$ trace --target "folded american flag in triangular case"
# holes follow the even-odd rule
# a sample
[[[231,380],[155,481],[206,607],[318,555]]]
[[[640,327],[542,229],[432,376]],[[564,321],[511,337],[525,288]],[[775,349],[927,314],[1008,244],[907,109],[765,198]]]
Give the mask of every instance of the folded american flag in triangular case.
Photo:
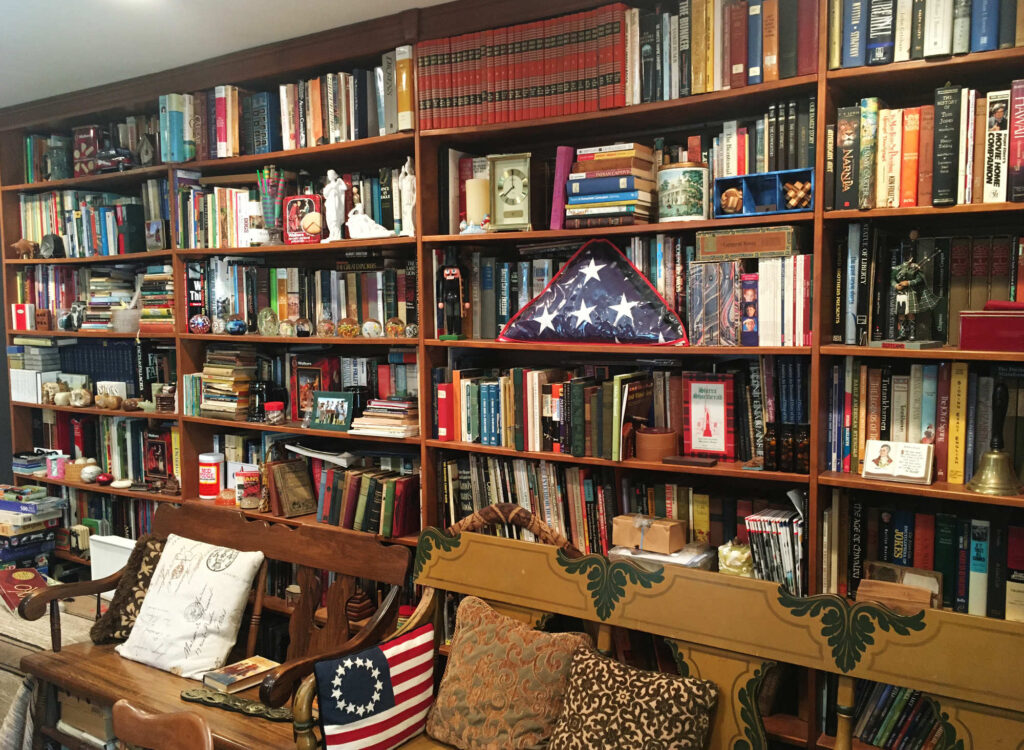
[[[341,750],[388,750],[397,747],[424,730],[427,714],[433,700],[433,625],[425,625],[379,646],[336,659],[317,662],[314,667],[317,685],[321,727],[326,747]]]
[[[615,245],[605,239],[589,241],[579,249],[559,271],[544,290],[510,320],[499,337],[500,341],[668,345],[688,345],[687,336],[681,320],[650,283]]]

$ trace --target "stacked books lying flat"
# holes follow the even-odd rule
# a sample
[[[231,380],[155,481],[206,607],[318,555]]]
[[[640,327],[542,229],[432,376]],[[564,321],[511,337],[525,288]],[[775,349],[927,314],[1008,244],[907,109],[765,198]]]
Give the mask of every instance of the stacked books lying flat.
[[[652,192],[655,188],[654,153],[651,147],[637,143],[620,143],[576,150],[576,159],[571,168],[572,173],[566,186],[567,202],[565,206],[566,229],[639,224],[647,224],[652,218]]]
[[[147,266],[140,279],[140,316],[139,331],[143,333],[173,333],[175,329],[173,268],[171,264]]]
[[[414,437],[419,434],[418,409],[416,401],[393,399],[371,399],[361,416],[353,419],[349,433],[355,435],[364,435],[388,437]]]
[[[36,568],[46,572],[49,562],[49,554],[55,547],[55,528],[61,524],[63,512],[67,505],[67,500],[48,496],[46,487],[29,485],[22,486],[0,485],[0,559],[0,569],[15,568]]]
[[[248,415],[249,385],[256,371],[257,355],[253,349],[241,347],[208,347],[201,377],[202,385],[201,410],[202,416],[239,421],[246,421]]]

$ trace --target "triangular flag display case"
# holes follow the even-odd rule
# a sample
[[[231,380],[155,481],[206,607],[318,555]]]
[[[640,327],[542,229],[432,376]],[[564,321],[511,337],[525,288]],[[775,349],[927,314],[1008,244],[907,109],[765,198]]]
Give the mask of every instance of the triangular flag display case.
[[[967,202],[941,207],[897,202],[895,208],[826,208],[832,142],[841,108],[879,95],[895,106],[927,105],[947,82],[980,89],[1008,89],[1024,68],[1024,46],[851,67],[834,64],[834,38],[849,0],[779,0],[777,10],[816,20],[818,34],[790,40],[800,73],[742,85],[734,79],[711,92],[620,107],[615,87],[595,88],[599,106],[568,112],[516,101],[482,103],[475,120],[444,119],[421,102],[408,130],[338,142],[323,134],[298,148],[31,182],[25,155],[26,136],[124,120],[132,112],[156,113],[158,98],[172,91],[202,91],[227,84],[262,92],[341,69],[373,69],[385,54],[407,45],[428,65],[431,40],[527,23],[602,8],[595,0],[497,2],[493,0],[457,0],[193,63],[186,66],[0,110],[0,207],[7,345],[23,334],[13,303],[24,303],[28,272],[74,271],[126,263],[172,267],[173,326],[149,332],[56,329],[36,333],[98,347],[130,342],[163,347],[175,355],[178,407],[158,413],[175,435],[170,457],[181,467],[180,486],[168,481],[161,491],[107,486],[101,492],[133,505],[202,502],[198,465],[217,434],[239,431],[311,438],[337,450],[401,450],[416,455],[420,468],[420,501],[406,534],[385,535],[388,542],[419,548],[415,569],[431,584],[459,592],[460,580],[442,580],[446,559],[477,547],[419,528],[444,527],[442,457],[471,456],[477,460],[538,459],[560,468],[606,469],[618,481],[625,472],[647,473],[665,482],[706,482],[739,494],[796,488],[806,495],[806,598],[792,597],[770,583],[673,570],[629,574],[599,555],[568,561],[546,547],[535,551],[562,586],[518,604],[643,629],[677,641],[677,659],[697,672],[705,662],[686,645],[691,620],[720,638],[713,648],[750,657],[732,665],[736,706],[749,705],[770,660],[800,665],[794,710],[738,730],[733,750],[767,747],[768,742],[811,748],[834,746],[822,730],[827,674],[851,675],[914,687],[934,696],[949,726],[940,747],[1020,747],[1023,705],[1015,664],[1024,624],[941,610],[909,616],[841,597],[826,576],[834,497],[854,492],[868,504],[907,503],[906,508],[1005,520],[1022,527],[1023,497],[976,495],[947,475],[928,485],[889,483],[834,469],[829,445],[835,421],[830,405],[837,376],[855,356],[866,368],[1001,364],[1007,377],[1019,378],[1024,352],[972,350],[955,346],[884,348],[855,345],[844,338],[842,283],[849,259],[838,252],[853,223],[868,222],[893,233],[1019,232],[1023,202]],[[470,357],[478,368],[659,359],[675,370],[725,369],[738,359],[784,358],[807,377],[805,461],[755,472],[735,461],[688,465],[525,450],[432,436],[434,368],[450,367],[453,356]],[[449,222],[450,151],[483,154],[554,153],[560,145],[588,146],[672,136],[813,97],[817,109],[809,134],[810,188],[790,185],[797,201],[813,194],[808,208],[719,218],[581,229],[547,228],[556,171],[531,173],[532,229],[455,235],[459,221]],[[177,184],[179,168],[196,173],[195,182],[233,187],[270,166],[292,175],[376,169],[389,164],[416,206],[403,216],[403,234],[302,245],[177,247],[180,216],[171,216],[165,248],[133,257],[33,258],[21,244],[22,207],[55,190],[142,194],[149,179]],[[795,227],[811,257],[807,340],[792,346],[688,346],[688,332],[658,286],[652,287],[620,251],[634,239],[712,230]],[[394,348],[415,354],[419,436],[388,437],[303,424],[301,415],[286,415],[282,423],[238,422],[208,413],[186,414],[180,409],[187,377],[203,371],[209,347],[245,344],[275,355],[301,344],[383,361]],[[351,324],[341,318],[301,339],[281,337],[279,320],[241,336],[189,324],[188,264],[215,259],[324,269],[343,261],[355,267],[369,255],[386,257],[412,281],[402,302],[419,310],[419,326],[390,329],[398,338],[341,337],[333,332]],[[466,261],[476,252],[506,258],[524,243],[575,245],[576,257],[520,314],[513,305],[499,338],[443,338],[433,323],[438,301],[434,273],[447,249]],[[69,415],[140,419],[131,409],[32,403],[11,391],[9,432],[15,453],[44,444]],[[71,474],[19,478],[83,494],[97,489]],[[248,515],[294,526],[319,523],[317,514],[285,518],[247,509]],[[972,734],[982,713],[1002,735]],[[508,541],[486,541],[497,555]],[[60,550],[57,559],[86,561]],[[852,691],[838,702],[852,706]]]

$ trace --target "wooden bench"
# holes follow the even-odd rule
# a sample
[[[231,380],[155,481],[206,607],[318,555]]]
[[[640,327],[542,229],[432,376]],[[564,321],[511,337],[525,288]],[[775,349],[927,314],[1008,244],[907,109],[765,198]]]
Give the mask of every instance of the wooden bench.
[[[1024,624],[974,617],[934,609],[904,616],[872,602],[852,603],[833,594],[796,598],[774,583],[673,566],[640,566],[595,555],[581,556],[554,534],[543,545],[467,532],[495,522],[525,524],[536,531],[536,522],[519,505],[485,507],[476,518],[446,532],[430,527],[421,533],[414,564],[416,583],[425,586],[419,607],[401,633],[431,621],[438,625],[443,592],[477,595],[507,614],[535,623],[549,613],[578,618],[595,632],[598,649],[609,650],[611,626],[637,630],[667,638],[681,672],[715,682],[720,691],[708,747],[717,750],[761,750],[769,746],[756,698],[768,667],[776,661],[839,674],[839,732],[834,747],[851,749],[853,678],[887,682],[923,691],[947,726],[942,748],[1020,750],[1024,729],[1024,670],[1020,669]],[[300,750],[313,750],[318,746],[311,712],[316,682],[310,676],[302,682],[293,702],[297,743]],[[445,747],[423,735],[404,745],[411,750]],[[817,738],[816,727],[810,727],[812,744]]]
[[[297,684],[310,673],[314,662],[346,648],[358,649],[377,642],[394,629],[401,586],[407,575],[411,553],[406,547],[381,544],[368,535],[315,526],[291,527],[246,519],[241,513],[188,502],[179,507],[164,505],[156,512],[152,532],[160,538],[172,534],[244,551],[262,550],[267,559],[297,564],[301,596],[290,618],[288,661],[269,675],[260,688],[239,694],[279,706],[288,703]],[[216,748],[283,748],[293,745],[292,724],[253,717],[213,707],[181,701],[181,691],[202,685],[118,656],[113,645],[98,646],[88,642],[61,647],[58,603],[61,599],[113,590],[121,576],[120,572],[100,580],[56,586],[34,593],[22,601],[19,611],[25,619],[36,620],[50,608],[53,650],[24,656],[20,667],[43,682],[42,731],[52,736],[56,718],[55,691],[56,687],[108,707],[121,698],[129,698],[139,709],[156,715],[186,710],[196,714],[212,728]],[[385,598],[362,630],[352,637],[345,609],[356,588],[357,577],[391,585]],[[266,572],[266,560],[256,577],[252,606],[229,661],[252,655],[262,613]],[[334,571],[337,578],[326,594],[326,621],[321,625],[314,620],[322,599],[318,570]]]

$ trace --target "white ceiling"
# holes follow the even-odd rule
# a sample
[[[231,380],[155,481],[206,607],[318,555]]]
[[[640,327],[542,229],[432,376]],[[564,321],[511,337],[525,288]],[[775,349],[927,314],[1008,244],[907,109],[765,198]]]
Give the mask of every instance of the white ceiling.
[[[288,39],[414,8],[438,5],[445,0],[224,0],[21,0],[0,0],[0,108],[155,72],[263,44]],[[344,58],[344,50],[339,50],[339,59]]]

